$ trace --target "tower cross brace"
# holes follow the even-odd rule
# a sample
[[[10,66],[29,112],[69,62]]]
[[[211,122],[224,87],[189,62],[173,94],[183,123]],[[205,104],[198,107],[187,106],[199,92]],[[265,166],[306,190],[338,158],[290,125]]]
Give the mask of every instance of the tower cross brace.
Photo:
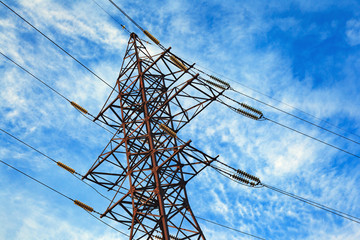
[[[118,79],[114,88],[101,111],[95,119],[113,128],[116,132],[106,147],[84,177],[114,193],[113,199],[101,217],[107,217],[128,226],[130,231],[130,239],[206,239],[190,207],[186,187],[187,183],[215,159],[190,145],[191,141],[184,142],[177,137],[177,133],[222,93],[206,84],[199,79],[199,75],[192,72],[192,67],[169,52],[170,48],[158,54],[151,56],[137,35],[132,33],[130,37]]]

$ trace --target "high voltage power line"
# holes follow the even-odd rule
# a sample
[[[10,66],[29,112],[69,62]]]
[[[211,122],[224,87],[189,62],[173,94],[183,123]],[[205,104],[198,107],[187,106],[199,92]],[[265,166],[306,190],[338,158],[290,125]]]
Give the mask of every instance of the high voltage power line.
[[[82,175],[78,173],[70,167],[58,161],[57,161],[46,154],[37,149],[10,133],[0,128],[0,131],[6,134],[14,139],[19,142],[32,149],[59,166],[69,172],[79,180],[86,184],[88,186],[92,188],[98,194],[109,201],[111,201],[111,199],[110,199],[104,195],[91,185],[89,184],[85,181],[81,179],[83,176]],[[25,173],[17,169],[11,165],[1,160],[0,161],[2,163],[12,168],[30,178],[39,183],[65,197],[69,199],[70,200],[74,201],[73,199],[60,192],[49,186],[36,179]],[[264,239],[257,236],[230,227],[205,218],[199,217],[199,218],[203,220],[222,227],[227,228],[240,233],[260,239]],[[80,178],[78,176],[82,177]],[[127,190],[126,187],[125,190]]]
[[[111,228],[122,234],[126,236],[130,236],[129,235],[117,229],[99,218],[92,214],[92,212],[97,213],[95,214],[101,215],[100,213],[94,210],[89,206],[88,206],[77,200],[75,200],[63,193],[50,186],[39,180],[20,170],[4,161],[0,159],[0,162],[9,167],[20,173],[38,183],[55,192],[65,198],[73,202],[77,205],[84,209],[87,212],[98,220],[105,224]]]
[[[84,117],[93,122],[87,115],[92,116],[90,117],[94,118],[94,116],[86,110],[84,109],[76,103],[70,100],[58,91],[36,76],[28,70],[16,62],[8,56],[3,53],[0,50],[0,54],[8,60],[24,71],[38,81],[44,85],[58,95],[64,99],[77,109]],[[102,128],[110,133],[115,134],[100,124],[96,122],[94,122],[96,124]]]
[[[108,86],[108,87],[112,88],[110,84],[108,83],[103,79],[95,73],[88,67],[72,55],[66,50],[55,42],[55,41],[50,38],[37,28],[28,21],[14,10],[3,2],[4,1],[0,1],[3,5],[11,11],[17,16],[34,29],[39,33],[53,44],[67,55],[83,67],[98,79]],[[117,91],[116,89],[113,90]]]
[[[269,189],[293,198],[300,201],[323,210],[354,222],[360,224],[360,218],[351,215],[316,202],[296,195],[280,189],[261,182],[259,179],[241,170],[235,168],[218,160],[215,161],[224,166],[224,168],[217,166],[209,165],[217,171],[222,175],[237,183],[250,187],[265,187]],[[74,170],[66,165],[50,157],[12,134],[5,130],[0,128],[0,132],[1,131],[17,141],[21,143],[42,155],[47,158],[51,161],[69,172],[73,175],[78,179],[90,187],[94,190],[100,195],[110,201],[112,201],[101,193],[95,188],[82,179],[83,175],[79,174]],[[250,181],[246,179],[249,179],[256,182],[253,184],[249,184]],[[210,220],[203,218],[203,220],[211,222]],[[242,232],[245,234],[249,235],[248,233]],[[124,190],[128,190],[125,187]],[[181,139],[178,140],[182,141]],[[80,176],[81,178],[77,177]]]
[[[0,54],[10,61],[18,67],[27,73],[38,81],[43,84],[51,90],[71,104],[85,117],[96,124],[110,133],[114,134],[116,134],[98,123],[93,121],[95,117],[85,109],[80,106],[74,102],[69,100],[69,99],[39,78],[33,74],[29,71],[6,55],[0,51]],[[343,152],[357,158],[360,158],[360,156],[359,156],[344,149],[331,144],[312,136],[290,127],[271,119],[264,116],[262,116],[262,118],[280,126],[293,131],[297,133],[302,135],[319,142],[335,149]],[[235,109],[236,112],[236,110],[237,109],[227,104],[222,101],[216,100],[220,103],[223,104],[231,109]],[[236,103],[240,105],[241,103],[236,100],[233,99],[224,95],[224,97],[225,97]],[[87,116],[85,115],[90,115],[93,119],[91,119]]]
[[[33,28],[48,40],[61,50],[87,70],[104,83],[112,89],[112,91],[119,92],[114,88],[102,78],[100,77],[91,70],[63,48],[37,28],[13,9],[1,1],[0,1],[3,5],[15,14],[26,23]],[[241,92],[230,87],[228,88],[246,97],[261,103],[284,113],[319,128],[322,130],[326,131],[335,135],[343,138],[356,144],[360,144],[360,143],[354,140],[348,138],[340,134],[334,132],[311,122],[292,114],[264,102]],[[278,122],[267,118],[263,118],[269,121],[305,136],[324,144],[346,153],[355,157],[360,158],[359,156],[334,145],[333,145],[309,135],[301,132]],[[150,33],[145,30],[139,25],[129,16],[116,4],[113,1],[109,0],[112,4],[128,18],[143,32],[152,40],[154,41],[154,37]],[[159,42],[155,40],[155,43],[162,49],[166,49]],[[225,95],[223,96],[233,101],[238,102],[237,101]],[[13,62],[10,58],[2,54],[6,58]],[[201,72],[209,76],[212,76],[202,71]],[[121,26],[125,26],[124,25],[120,23]],[[96,3],[96,1],[92,0],[92,1]],[[101,9],[105,11],[102,7]],[[31,75],[33,74],[27,72]],[[67,98],[66,100],[70,102]],[[97,4],[99,7],[101,6]],[[180,59],[182,58],[176,57]]]
[[[108,15],[116,22],[129,34],[131,33],[126,27],[125,25],[120,22],[115,18],[107,11],[99,4],[98,3],[97,1],[93,0],[92,1],[100,8]]]
[[[225,79],[240,85],[245,88],[275,101],[286,106],[298,111],[322,122],[323,122],[344,132],[352,135],[358,137],[360,137],[360,135],[353,133],[355,132],[350,132],[330,122],[318,117],[303,110],[293,106],[285,102],[281,101],[277,99],[248,86],[247,86],[240,82],[232,79],[210,69],[203,67],[198,64],[196,64],[207,71],[211,72]],[[267,106],[279,111],[303,121],[320,128],[324,128],[318,125],[304,119],[297,116],[272,105],[266,103],[253,97],[244,94],[239,91],[234,89],[234,91],[235,91],[242,95],[260,103]],[[197,68],[194,68],[197,70],[207,75],[209,75],[207,73]],[[338,135],[338,134],[334,132],[333,134]],[[327,129],[325,130],[331,132],[332,132]],[[345,137],[343,136],[341,135],[341,137]],[[188,61],[190,60],[185,60]],[[352,141],[354,140],[349,140]]]
[[[1,51],[0,54],[2,55],[17,66],[33,77],[40,82],[53,91],[60,96],[66,100],[66,101],[71,102],[71,101],[59,92],[53,88],[37,77],[29,71],[4,54]],[[314,138],[301,132],[284,125],[270,119],[266,118],[268,120],[274,122],[274,123],[294,131],[298,132],[298,133],[314,139],[315,140],[323,143],[346,153],[358,158],[360,157],[343,149],[337,147],[333,145],[327,143],[316,138]],[[113,133],[99,124],[95,122],[97,124],[103,128],[111,133]],[[233,99],[230,100],[235,101],[238,103],[240,103]],[[88,114],[93,117],[95,117],[89,113]],[[252,98],[250,96],[246,95],[245,96]],[[83,114],[85,117],[87,116]],[[282,112],[286,113],[285,111]],[[80,113],[82,113],[81,110]],[[90,119],[89,119],[89,120],[93,121]]]
[[[269,104],[243,93],[242,92],[232,88],[229,89],[240,94],[248,98],[249,98],[274,109],[281,112],[293,117],[297,119],[305,122],[316,127],[340,137],[352,142],[360,145],[360,142],[354,140],[337,133],[305,119],[297,116],[296,115],[283,110],[270,104]],[[132,22],[147,36],[157,45],[163,50],[166,48],[162,45],[161,45],[159,41],[153,41],[154,37],[145,30],[128,15],[127,15],[125,11],[121,9],[118,5],[111,0],[108,1],[115,6],[120,12]],[[327,123],[341,130],[343,130],[342,129],[330,123],[319,118],[300,109],[294,107],[288,104],[278,100],[272,98],[258,91],[255,92],[259,93],[272,99],[290,107],[304,113],[317,119]],[[201,70],[194,67],[194,69],[195,69],[211,78],[213,76]],[[254,91],[255,91],[254,89],[247,87],[248,88]],[[100,7],[98,4],[97,5]]]
[[[277,192],[295,199],[310,205],[341,217],[356,223],[360,224],[360,218],[353,216],[342,211],[337,210],[316,202],[299,196],[261,182],[258,178],[243,171],[232,167],[224,163],[220,163],[227,167],[226,168],[212,167],[222,175],[227,178],[235,182],[249,187],[262,188],[264,187]]]
[[[95,73],[88,67],[81,62],[53,40],[46,35],[18,13],[13,9],[7,5],[2,1],[0,1],[3,5],[11,11],[17,16],[34,29],[58,48],[78,63],[97,78],[105,84],[112,89],[112,91],[119,92],[115,88],[111,87],[109,83]],[[354,140],[337,133],[305,119],[297,116],[296,115],[283,110],[270,104],[264,102],[235,89],[229,87],[229,89],[242,95],[253,100],[265,105],[283,113],[305,122],[320,129],[328,132],[344,139],[352,142],[356,144],[360,145],[360,142]],[[112,4],[128,18],[143,32],[144,32],[152,41],[154,37],[150,33],[145,30],[138,24],[129,16],[116,4],[113,1],[109,0]],[[342,151],[351,155],[355,157],[360,158],[358,155],[342,150],[336,146],[332,145],[320,140],[319,142],[323,143],[338,150]],[[272,120],[271,122],[275,123],[286,128],[301,134],[299,130],[298,131]],[[111,16],[108,12],[103,9],[95,0],[91,0],[95,3],[104,11]],[[312,139],[318,141],[315,137],[310,136],[307,134],[302,134],[303,135]],[[210,77],[213,76],[205,72],[197,69],[202,73]],[[155,41],[161,49],[165,49],[165,47]],[[232,100],[234,100],[230,98],[225,95],[224,96]],[[119,23],[121,26],[125,26],[123,24]],[[8,59],[12,61],[8,56]],[[268,117],[266,120],[270,120]],[[176,57],[180,59],[182,58]]]
[[[60,49],[99,79],[110,87],[114,91],[118,91],[114,88],[113,88],[105,81],[84,65],[78,60],[35,27],[25,19],[1,1],[0,2],[24,21],[36,30]],[[46,86],[69,102],[86,117],[89,119],[86,115],[88,114],[86,110],[86,114],[80,106],[74,104],[68,99],[51,87],[24,68],[2,53],[3,56]],[[261,112],[261,116],[257,117],[255,116],[256,120],[265,119],[263,120],[268,120],[283,127],[290,129],[296,132],[332,147],[358,158],[360,157],[345,150],[332,145],[294,129],[282,124],[264,117]],[[306,122],[321,129],[336,135],[354,143],[359,144],[359,143],[353,140],[329,130],[313,123],[282,110],[265,103],[267,105],[284,113]],[[304,201],[304,198],[299,197],[293,194],[288,193],[282,190],[263,184],[262,185],[259,181],[258,185],[261,185],[270,189],[284,194],[294,198],[298,200],[303,201],[311,205],[315,203],[309,200]],[[150,33],[143,29],[115,4],[113,1],[109,0],[115,6],[127,17],[136,25],[153,41],[161,48],[164,50],[165,49]],[[239,183],[246,183],[247,179],[233,173],[229,175],[232,180],[236,179],[235,180]],[[228,105],[222,101],[218,101],[221,103],[242,114],[246,116],[246,112],[242,112],[236,108]],[[220,167],[215,167],[216,170],[221,172],[225,175],[227,170]],[[200,78],[200,80],[205,82],[216,87],[216,83],[212,83],[206,79]],[[344,217],[342,212],[335,210],[334,214]],[[243,95],[244,94],[234,89],[228,87],[227,89],[233,90]],[[230,100],[235,102],[237,101],[224,95],[226,97]],[[320,208],[325,206],[318,204],[316,204]],[[356,219],[359,219],[346,214],[344,214]],[[359,222],[353,219],[352,221],[359,223]],[[89,114],[93,119],[94,115]],[[326,207],[328,210],[324,209],[324,210],[328,211],[330,209]],[[211,76],[205,73],[206,75]],[[107,131],[110,131],[105,128]],[[347,219],[351,220],[350,218]]]
[[[117,92],[117,90],[113,88],[110,84],[100,77],[89,68],[63,48],[37,28],[27,20],[6,4],[2,1],[0,1],[3,5],[15,14],[21,19],[38,32],[57,47],[78,63],[97,78],[110,87],[113,91]],[[356,144],[360,145],[359,142],[332,131],[293,114],[271,105],[248,95],[242,92],[232,88],[229,89],[232,90],[244,96],[267,106],[277,110],[283,113],[305,122],[316,127],[352,142]],[[360,156],[349,152],[326,142],[318,139],[307,134],[305,134],[299,131],[277,122],[266,117],[265,119],[288,129],[296,132],[312,139],[339,150],[358,158],[360,158]],[[117,7],[120,11],[134,23],[135,23],[138,28],[144,32],[145,30],[137,24],[117,5],[113,1],[109,0],[113,5]],[[1,54],[5,57],[21,68],[29,74],[34,75],[28,71],[15,62],[10,58],[2,53]],[[108,12],[107,12],[94,0],[91,1],[95,2],[102,9],[111,16]],[[69,102],[71,101],[60,94],[59,95],[64,98]],[[234,101],[235,100],[225,95],[225,97]],[[36,79],[46,85],[48,85],[39,79]],[[159,43],[159,44],[162,49],[166,49]],[[203,73],[209,76],[210,75],[200,70]],[[48,86],[51,89],[56,92],[57,91]],[[120,22],[119,25],[124,26]],[[98,125],[102,127],[104,126]]]

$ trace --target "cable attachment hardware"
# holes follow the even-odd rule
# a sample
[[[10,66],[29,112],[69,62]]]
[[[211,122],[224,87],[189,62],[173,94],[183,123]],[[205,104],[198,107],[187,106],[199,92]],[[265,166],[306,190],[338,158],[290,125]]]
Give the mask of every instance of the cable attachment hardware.
[[[170,55],[170,60],[179,68],[184,71],[187,71],[188,68],[176,57],[174,55]]]
[[[162,129],[163,130],[172,137],[175,138],[177,138],[177,134],[171,129],[167,126],[161,123],[159,126],[161,130]]]
[[[252,175],[246,172],[239,169],[236,170],[238,174],[248,179],[250,179],[250,180],[255,182],[257,184],[253,184],[255,185],[259,184],[261,182],[259,178]]]
[[[227,89],[230,88],[230,84],[229,83],[222,80],[212,75],[209,76],[209,77],[214,80],[220,83],[225,86],[226,86]]]
[[[93,208],[77,200],[74,200],[74,204],[90,212],[93,212],[94,211]]]
[[[221,85],[209,80],[206,80],[204,79],[205,82],[222,90],[227,90],[229,87]]]
[[[161,42],[157,39],[151,34],[146,30],[144,30],[143,33],[157,45],[161,44],[159,43]]]
[[[87,110],[76,103],[72,101],[70,102],[73,107],[82,112],[85,114],[89,113],[88,112]]]
[[[72,168],[68,166],[63,163],[58,161],[57,164],[57,165],[71,173],[74,174],[76,171]]]

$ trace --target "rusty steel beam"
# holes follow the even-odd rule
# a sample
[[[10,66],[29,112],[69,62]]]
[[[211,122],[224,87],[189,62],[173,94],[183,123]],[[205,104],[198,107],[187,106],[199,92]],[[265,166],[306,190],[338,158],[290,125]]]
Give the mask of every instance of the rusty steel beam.
[[[224,91],[218,91],[199,80],[199,75],[191,72],[192,66],[182,62],[174,61],[175,56],[171,54],[170,48],[155,56],[151,56],[135,33],[131,33],[121,69],[114,88],[95,120],[100,121],[116,130],[115,134],[106,147],[84,177],[89,180],[107,189],[115,192],[114,197],[108,207],[101,216],[112,219],[129,227],[129,239],[158,239],[154,236],[167,240],[180,239],[206,239],[189,205],[186,189],[186,184],[216,159],[191,146],[190,141],[182,142],[175,134],[217,98]]]

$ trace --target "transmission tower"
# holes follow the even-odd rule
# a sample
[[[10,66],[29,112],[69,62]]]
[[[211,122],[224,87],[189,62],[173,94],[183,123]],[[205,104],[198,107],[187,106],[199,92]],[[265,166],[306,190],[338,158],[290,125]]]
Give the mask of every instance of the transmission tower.
[[[116,130],[115,134],[88,172],[83,177],[114,192],[114,197],[106,210],[102,215],[128,226],[130,231],[130,239],[205,239],[200,227],[189,205],[186,184],[209,164],[216,159],[191,146],[190,141],[184,142],[177,137],[177,132],[182,128],[220,95],[224,90],[218,91],[199,79],[199,75],[190,72],[192,67],[170,53],[170,48],[158,54],[151,56],[136,34],[132,33],[130,37],[118,79],[114,88],[101,111],[95,118]]]

